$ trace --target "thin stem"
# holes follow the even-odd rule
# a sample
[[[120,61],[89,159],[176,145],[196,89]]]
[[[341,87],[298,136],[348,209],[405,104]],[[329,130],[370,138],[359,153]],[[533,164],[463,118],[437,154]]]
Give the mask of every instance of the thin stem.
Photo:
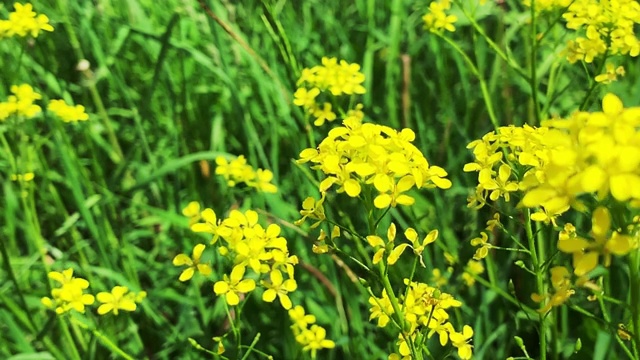
[[[629,256],[630,280],[630,292],[631,302],[630,300],[631,307],[633,330],[633,347],[635,358],[640,358],[640,283],[640,254],[638,249],[634,249]]]
[[[476,66],[470,58],[460,47],[457,43],[447,37],[440,34],[436,34],[451,46],[457,52],[461,55],[469,67],[472,73],[475,75],[479,82],[483,99],[485,103],[489,117],[496,131],[500,128],[499,122],[495,114],[494,109],[490,95],[488,89],[486,82],[480,73]]]
[[[535,1],[531,1],[530,11],[531,15],[531,28],[530,39],[531,43],[530,64],[530,76],[529,80],[531,89],[531,99],[533,107],[534,115],[533,123],[530,125],[538,125],[540,121],[540,112],[538,100],[537,65],[537,46],[538,44],[536,20],[537,22]]]
[[[99,331],[95,329],[91,328],[87,325],[75,319],[71,318],[72,325],[76,325],[83,329],[91,331],[94,336],[106,347],[114,353],[118,355],[127,360],[134,360],[135,358],[127,353],[119,347],[107,337]]]
[[[544,246],[540,243],[544,243],[539,240],[540,249],[538,249],[533,232],[531,219],[530,218],[530,209],[525,209],[525,230],[531,255],[534,271],[536,276],[537,294],[546,294],[543,269],[541,265],[544,261],[544,258],[539,258],[539,256],[544,257]],[[539,320],[540,344],[540,360],[546,360],[547,356],[547,344],[546,333],[547,331],[546,316],[540,313],[538,315]],[[538,250],[541,250],[539,255]]]

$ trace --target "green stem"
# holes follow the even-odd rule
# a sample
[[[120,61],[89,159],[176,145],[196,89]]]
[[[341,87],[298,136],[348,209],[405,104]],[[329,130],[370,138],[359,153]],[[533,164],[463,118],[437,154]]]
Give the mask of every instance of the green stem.
[[[536,246],[535,238],[533,233],[532,224],[530,217],[530,209],[526,209],[524,214],[525,218],[525,229],[532,260],[534,271],[536,275],[536,282],[538,294],[542,295],[546,294],[544,270],[541,264],[544,263],[544,246],[542,241],[538,241],[538,246]],[[539,320],[540,344],[540,360],[546,360],[547,356],[547,341],[546,337],[547,331],[547,323],[546,321],[547,317],[543,314],[539,313],[538,316]]]
[[[537,47],[538,43],[537,34],[535,1],[531,1],[530,13],[531,15],[531,28],[530,39],[531,43],[530,64],[530,76],[529,80],[531,89],[531,97],[534,114],[534,118],[531,125],[538,125],[540,121],[540,112],[538,100],[537,66]]]
[[[640,254],[638,249],[634,249],[629,256],[630,280],[630,295],[631,299],[630,303],[631,307],[633,331],[633,349],[636,358],[640,358]]]
[[[469,21],[478,34],[485,40],[496,54],[501,58],[520,76],[527,81],[530,81],[529,77],[523,69],[511,58],[489,37],[484,30],[478,23],[475,19],[475,16],[469,14],[466,10],[461,2],[457,2],[458,7],[460,8],[465,16]]]
[[[127,360],[134,360],[135,358],[127,353],[119,347],[107,337],[99,331],[88,326],[77,320],[72,318],[71,320],[72,324],[78,326],[83,329],[91,331],[94,336],[106,347],[114,353],[118,355]]]
[[[479,82],[483,99],[485,103],[489,117],[496,131],[500,128],[499,122],[495,114],[491,98],[488,89],[486,82],[476,66],[471,59],[460,47],[457,43],[447,37],[440,34],[436,34],[451,46],[457,52],[461,55],[469,67],[472,73],[475,75]]]
[[[589,104],[589,100],[594,90],[598,87],[599,83],[594,80],[593,79],[590,87],[587,92],[584,99],[579,108],[580,112],[581,111],[585,110],[588,106]],[[604,68],[605,66],[606,61],[608,57],[608,52],[606,52],[601,63],[596,72],[596,75],[600,74]],[[587,71],[587,76],[589,76],[588,72]]]
[[[93,79],[88,79],[88,87],[93,101],[99,115],[107,132],[108,137],[115,153],[109,154],[112,159],[115,163],[119,163],[124,157],[117,137],[99,92]],[[77,35],[71,23],[71,17],[69,13],[67,2],[63,1],[62,10],[64,18],[64,26],[69,38],[69,42],[73,49],[77,59],[83,59],[85,58]]]

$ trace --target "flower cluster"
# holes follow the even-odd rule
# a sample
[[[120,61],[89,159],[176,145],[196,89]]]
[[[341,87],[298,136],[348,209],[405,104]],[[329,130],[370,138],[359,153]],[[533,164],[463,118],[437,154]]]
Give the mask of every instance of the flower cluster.
[[[84,293],[89,286],[89,283],[86,279],[73,277],[73,269],[69,268],[61,272],[49,272],[48,277],[57,283],[58,287],[51,290],[51,294],[52,298],[44,297],[40,300],[44,306],[55,311],[58,314],[62,314],[72,310],[82,313],[85,313],[85,306],[94,304],[95,298],[93,295]]]
[[[334,185],[338,187],[337,192],[346,192],[349,197],[358,197],[362,191],[362,186],[373,186],[378,193],[374,200],[375,207],[379,208],[394,207],[398,205],[412,205],[415,199],[404,193],[413,188],[436,187],[447,189],[452,183],[446,178],[447,172],[438,166],[430,166],[427,160],[421,152],[412,142],[415,138],[415,133],[408,128],[398,132],[386,126],[362,122],[356,119],[351,118],[343,120],[343,126],[332,129],[327,136],[319,145],[317,149],[309,148],[302,151],[298,163],[312,162],[312,169],[319,169],[327,176],[319,185],[320,192],[325,192]]]
[[[69,268],[60,272],[49,272],[48,277],[57,283],[58,287],[51,289],[51,298],[45,297],[41,298],[41,303],[49,309],[54,310],[58,315],[74,310],[84,314],[86,306],[94,304],[96,299],[102,303],[97,310],[99,315],[104,315],[111,312],[118,316],[119,310],[131,311],[135,311],[137,307],[136,303],[141,303],[146,296],[146,292],[142,291],[137,293],[129,291],[127,287],[119,286],[115,286],[111,292],[99,292],[96,297],[85,292],[90,286],[89,282],[85,279],[73,276],[73,269]]]
[[[41,31],[52,31],[55,29],[49,24],[49,20],[47,16],[43,14],[38,14],[33,11],[33,5],[29,3],[24,4],[16,3],[14,5],[14,12],[10,12],[8,20],[0,20],[0,38],[7,38],[16,36],[21,37],[25,37],[29,36],[37,38]]]
[[[366,78],[360,71],[360,65],[347,63],[344,59],[339,61],[335,58],[322,57],[322,65],[303,69],[302,73],[297,83],[299,87],[294,94],[294,104],[301,107],[307,112],[315,117],[314,125],[319,126],[323,125],[326,120],[330,122],[336,120],[337,116],[330,101],[318,101],[318,98],[321,93],[329,93],[334,97],[345,95],[364,94],[366,90],[362,84]]]
[[[34,90],[29,84],[23,84],[19,85],[14,85],[10,88],[11,94],[5,102],[0,102],[0,122],[14,116],[24,119],[30,119],[41,113],[42,109],[35,101],[42,99],[42,95]],[[88,120],[88,116],[85,112],[84,106],[80,105],[70,106],[63,100],[52,100],[47,104],[47,109],[53,113],[65,122],[75,122]]]
[[[624,76],[625,72],[624,67],[620,66],[616,67],[611,63],[606,63],[605,72],[596,76],[594,80],[597,82],[605,84],[609,84],[613,82],[618,80],[618,76]]]
[[[217,157],[215,161],[217,166],[215,171],[216,175],[221,175],[227,182],[228,186],[235,186],[240,183],[245,183],[247,186],[252,187],[262,192],[269,193],[276,193],[277,189],[276,185],[272,184],[273,174],[270,170],[262,169],[255,170],[251,165],[247,164],[246,158],[242,155],[228,162],[224,156]]]
[[[420,348],[427,339],[437,334],[441,345],[445,346],[449,341],[456,348],[461,359],[470,359],[472,355],[472,346],[469,342],[473,335],[473,329],[466,324],[461,332],[457,332],[449,321],[448,309],[462,306],[461,302],[452,296],[426,284],[412,281],[405,278],[404,282],[407,287],[406,292],[397,299],[400,311],[406,324],[401,332],[397,343],[398,347],[398,353],[392,354],[389,359],[410,359],[412,347]],[[395,311],[391,300],[384,289],[380,297],[371,296],[369,300],[371,316],[369,320],[377,320],[378,327],[384,327],[388,325]]]
[[[442,33],[445,31],[454,32],[455,28],[454,23],[458,20],[457,16],[446,14],[451,8],[451,0],[438,0],[430,3],[429,8],[429,12],[423,16],[424,28],[435,33]]]
[[[315,360],[318,350],[334,348],[335,344],[333,340],[326,339],[326,330],[322,327],[316,324],[315,325],[316,319],[314,315],[306,314],[304,308],[298,305],[288,311],[289,316],[293,323],[291,327],[297,342],[303,347],[303,351],[310,351],[311,358]]]
[[[101,292],[96,295],[97,300],[102,303],[99,307],[97,311],[99,315],[104,315],[112,311],[114,315],[118,315],[119,310],[131,311],[129,312],[135,311],[137,307],[137,303],[141,303],[146,297],[146,292],[142,291],[137,293],[133,292],[130,292],[128,288],[124,286],[114,286],[111,292]]]
[[[616,55],[628,55],[636,58],[640,53],[640,42],[634,31],[634,27],[640,24],[640,3],[635,0],[603,1],[596,0],[577,0],[571,2],[563,16],[566,21],[566,27],[581,33],[582,35],[573,40],[569,40],[567,50],[567,59],[572,63],[582,60],[590,64],[597,57]]]
[[[22,84],[20,85],[13,85],[10,90],[13,95],[9,96],[6,102],[0,102],[0,121],[5,120],[12,116],[20,116],[27,119],[32,118],[41,112],[41,107],[35,104],[35,101],[42,98],[41,94],[37,93],[29,84]]]
[[[89,119],[88,115],[85,112],[84,106],[80,105],[74,105],[76,106],[69,105],[63,100],[51,100],[48,105],[47,110],[51,111],[62,120],[67,123],[72,122],[85,121]]]
[[[370,235],[366,237],[367,241],[370,246],[374,248],[375,252],[372,259],[373,265],[377,264],[384,259],[386,264],[393,265],[398,261],[400,257],[407,248],[413,249],[414,255],[417,255],[423,267],[426,267],[421,256],[428,244],[435,242],[438,236],[438,230],[432,230],[424,239],[420,240],[415,229],[409,227],[404,233],[406,238],[411,243],[403,243],[396,246],[395,241],[397,229],[393,222],[387,230],[387,240],[386,242],[380,237],[376,235]]]
[[[280,235],[281,229],[277,224],[271,224],[265,228],[258,223],[258,214],[251,209],[244,212],[236,210],[231,211],[228,218],[220,220],[212,209],[206,208],[200,214],[201,221],[191,225],[192,231],[199,233],[207,233],[212,235],[211,245],[217,244],[219,254],[231,260],[233,264],[232,272],[215,283],[213,288],[215,295],[224,296],[228,305],[234,306],[239,304],[243,295],[254,290],[257,286],[257,279],[264,290],[262,299],[266,302],[272,302],[277,298],[285,309],[290,309],[292,304],[288,294],[296,290],[297,284],[294,278],[294,267],[298,262],[297,256],[289,254],[287,240]],[[204,276],[208,276],[212,273],[210,266],[202,261],[202,255],[207,245],[199,244],[193,248],[192,255],[180,254],[174,258],[173,263],[177,266],[187,266],[180,276],[181,281],[189,280],[197,272]],[[187,207],[194,208],[191,204]],[[247,272],[248,267],[251,271]]]
[[[593,211],[592,218],[592,228],[589,238],[581,237],[576,234],[575,229],[571,224],[566,224],[564,231],[560,233],[558,244],[558,249],[562,252],[572,254],[574,271],[576,276],[582,276],[587,274],[591,271],[596,268],[599,263],[599,259],[602,255],[604,267],[609,267],[611,263],[611,259],[612,255],[623,256],[629,253],[632,249],[637,248],[636,240],[631,236],[611,229],[611,215],[607,208],[600,206]]]
[[[581,210],[584,205],[577,199],[581,194],[592,193],[600,200],[604,200],[610,195],[616,200],[640,204],[640,133],[640,107],[625,109],[619,98],[612,94],[608,94],[603,98],[603,112],[576,112],[566,119],[553,119],[542,122],[542,127],[501,127],[498,131],[487,134],[482,139],[471,142],[468,147],[473,149],[475,161],[465,165],[464,171],[479,171],[477,192],[470,198],[470,206],[481,207],[486,203],[487,196],[494,201],[501,197],[508,201],[509,192],[523,191],[522,205],[531,208],[540,207],[539,212],[531,216],[535,221],[554,222],[557,216],[568,210],[572,206]],[[512,166],[520,165],[521,179],[516,178]],[[502,149],[506,149],[508,156],[504,160]]]

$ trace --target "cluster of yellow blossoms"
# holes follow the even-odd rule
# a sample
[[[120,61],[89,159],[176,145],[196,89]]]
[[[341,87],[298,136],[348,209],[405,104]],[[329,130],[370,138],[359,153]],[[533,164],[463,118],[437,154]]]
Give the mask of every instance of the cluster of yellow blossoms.
[[[228,218],[219,220],[212,209],[206,208],[200,214],[201,222],[196,222],[191,225],[192,231],[199,233],[207,233],[212,235],[211,245],[218,244],[218,250],[219,254],[232,260],[233,268],[229,275],[224,275],[223,280],[216,282],[214,286],[214,292],[219,296],[224,296],[228,305],[235,306],[240,302],[241,296],[252,291],[256,288],[257,279],[264,278],[259,282],[265,290],[263,294],[263,300],[267,302],[273,302],[277,297],[284,308],[288,310],[293,306],[288,294],[296,290],[297,286],[294,276],[294,267],[298,262],[297,256],[289,254],[286,239],[280,235],[281,228],[275,224],[271,224],[265,228],[258,223],[258,214],[252,210],[243,212],[236,210],[231,211]],[[187,281],[197,272],[208,277],[211,273],[211,267],[202,261],[202,255],[207,245],[199,244],[193,248],[192,255],[180,254],[174,258],[173,264],[177,266],[187,266],[180,276],[180,281]],[[252,270],[251,274],[246,272],[247,267]],[[283,278],[286,273],[287,279]]]
[[[535,0],[535,7],[537,12],[559,9],[564,9],[563,17],[566,21],[566,27],[576,31],[581,35],[576,38],[568,41],[567,52],[567,58],[569,62],[574,63],[578,61],[592,62],[595,58],[614,55],[628,55],[636,58],[640,53],[640,41],[635,34],[634,27],[640,24],[640,4],[635,0],[618,0],[614,1],[606,0]],[[530,5],[531,1],[525,1],[525,5]]]
[[[429,8],[429,12],[423,16],[424,28],[435,33],[441,33],[444,31],[454,32],[455,28],[454,23],[458,20],[457,16],[446,14],[451,8],[451,0],[438,0],[430,3]]]
[[[41,107],[34,102],[42,98],[40,93],[35,92],[32,87],[26,84],[20,85],[13,85],[10,89],[12,93],[5,102],[0,102],[0,121],[5,120],[12,116],[19,116],[27,119],[32,118],[41,112]]]
[[[0,121],[4,121],[13,116],[24,119],[30,119],[38,115],[43,110],[40,106],[36,104],[36,101],[42,99],[42,95],[38,93],[28,84],[22,84],[20,85],[13,85],[10,90],[13,95],[10,95],[5,102],[0,102]],[[80,105],[73,106],[69,105],[63,100],[51,100],[46,108],[65,122],[75,122],[88,120],[88,116],[85,112],[84,106]]]
[[[0,39],[17,36],[20,37],[25,37],[29,36],[37,38],[41,31],[53,31],[54,29],[49,23],[47,15],[34,13],[32,4],[28,3],[25,4],[15,3],[14,6],[15,11],[10,13],[8,20],[0,20]]]
[[[399,335],[398,344],[398,352],[391,355],[388,359],[411,359],[411,348],[421,349],[423,343],[437,333],[442,347],[450,341],[452,345],[458,349],[458,355],[464,360],[472,358],[472,347],[469,343],[473,335],[473,329],[466,324],[461,332],[456,332],[453,326],[449,321],[448,309],[462,306],[461,302],[452,296],[426,284],[412,281],[405,278],[404,282],[407,287],[407,292],[398,298],[399,307],[406,325]],[[384,327],[390,323],[391,318],[395,311],[391,300],[384,289],[380,297],[371,296],[369,302],[371,306],[370,320],[377,319],[377,326]]]
[[[343,120],[343,126],[332,129],[327,136],[319,145],[317,149],[309,148],[302,151],[298,163],[312,162],[312,168],[321,170],[327,177],[319,184],[319,192],[323,193],[336,184],[338,193],[345,192],[351,197],[357,197],[361,194],[363,185],[368,186],[372,185],[378,193],[374,200],[375,207],[379,208],[394,207],[398,204],[403,205],[410,205],[414,203],[414,198],[404,193],[413,188],[429,188],[438,187],[446,190],[452,183],[446,178],[447,172],[439,166],[430,166],[423,154],[412,142],[415,138],[415,133],[408,128],[398,132],[386,126],[362,122],[353,118]]]
[[[252,210],[244,211],[232,210],[227,218],[220,220],[212,209],[207,208],[200,212],[200,205],[196,202],[192,202],[183,209],[183,214],[190,218],[190,227],[193,232],[212,234],[211,245],[218,245],[218,254],[231,260],[233,267],[229,275],[224,274],[223,279],[214,283],[213,290],[217,296],[224,296],[226,303],[231,306],[237,306],[247,294],[255,290],[258,284],[263,288],[262,300],[271,303],[277,298],[284,309],[289,310],[289,314],[294,322],[292,328],[297,341],[303,346],[303,350],[311,352],[313,359],[319,349],[335,347],[334,341],[326,339],[326,330],[315,324],[315,316],[305,314],[301,306],[294,307],[289,295],[297,289],[297,284],[293,274],[298,261],[297,255],[290,255],[286,239],[280,235],[281,229],[277,224],[270,224],[266,228],[259,224],[259,214]],[[188,281],[197,272],[206,277],[212,273],[211,266],[202,259],[206,244],[198,244],[193,248],[191,256],[179,253],[173,260],[174,266],[186,266],[179,277],[179,281]],[[247,273],[247,268],[252,271]]]
[[[322,93],[329,93],[334,97],[345,95],[364,94],[366,90],[362,84],[366,78],[360,71],[360,65],[347,63],[344,59],[339,61],[335,58],[322,57],[322,65],[303,69],[302,73],[297,83],[299,87],[294,94],[294,104],[301,107],[307,112],[315,117],[314,125],[321,126],[327,121],[331,122],[337,119],[337,115],[333,108],[331,100],[319,102],[317,98]]]
[[[322,327],[316,324],[315,325],[316,320],[315,316],[310,314],[305,314],[305,310],[302,306],[298,305],[288,311],[289,316],[293,323],[291,327],[292,330],[297,342],[303,346],[303,351],[310,351],[311,358],[315,359],[318,350],[324,349],[335,348],[335,342],[326,338],[326,330]]]
[[[476,161],[465,165],[464,171],[479,171],[477,193],[470,198],[470,205],[480,207],[486,203],[487,196],[494,201],[501,197],[508,201],[509,194],[519,190],[525,193],[521,203],[528,208],[540,207],[540,211],[531,219],[548,222],[553,220],[572,206],[581,209],[582,205],[578,198],[581,194],[594,193],[599,200],[605,200],[609,194],[618,201],[630,201],[634,204],[640,204],[640,118],[640,107],[625,109],[619,98],[612,94],[608,94],[603,98],[603,112],[574,112],[568,119],[553,119],[542,122],[542,128],[503,126],[497,132],[492,132],[468,145],[473,151]],[[516,178],[513,168],[516,164],[522,167],[520,179]],[[506,149],[508,155],[504,161],[502,149]]]
[[[558,250],[572,256],[573,272],[577,278],[575,286],[597,289],[596,285],[589,281],[588,274],[600,264],[609,267],[613,255],[625,256],[638,247],[636,238],[630,235],[628,224],[613,224],[612,216],[605,204],[625,204],[634,207],[640,207],[640,107],[625,108],[619,98],[612,94],[606,94],[602,103],[603,111],[591,112],[576,111],[566,119],[552,119],[543,121],[541,127],[503,127],[469,144],[474,153],[475,161],[465,165],[465,171],[478,171],[478,183],[475,195],[470,198],[470,206],[482,207],[488,199],[495,201],[502,196],[508,202],[510,193],[522,192],[520,205],[529,208],[539,208],[537,212],[531,215],[532,220],[557,225],[557,218],[571,208],[584,212],[590,211],[592,218],[592,229],[587,236],[580,236],[572,224],[565,224],[557,245]],[[559,306],[574,293],[569,270],[563,267],[551,268],[552,294],[534,294],[533,299],[544,304],[541,311],[545,312],[554,306]],[[483,232],[480,237],[472,240],[472,245],[478,246],[475,257],[484,258],[489,248],[487,232]]]
[[[73,269],[70,268],[60,272],[51,271],[47,276],[59,285],[51,291],[51,298],[47,297],[43,297],[41,301],[44,306],[55,311],[58,315],[74,310],[81,313],[85,313],[85,307],[94,304],[96,298],[101,304],[97,311],[99,315],[104,315],[112,311],[117,316],[120,310],[131,311],[135,311],[138,303],[142,302],[146,295],[145,290],[137,293],[129,292],[129,288],[122,286],[115,286],[111,292],[101,292],[94,296],[85,292],[91,284],[85,279],[73,276]]]
[[[63,121],[68,123],[72,122],[85,121],[89,119],[88,115],[85,111],[85,107],[81,105],[69,105],[63,100],[54,100],[56,99],[50,101],[47,107],[47,110],[50,111],[59,117]]]
[[[217,157],[215,161],[217,166],[215,171],[216,175],[220,175],[227,181],[227,185],[232,187],[244,182],[247,186],[252,187],[262,192],[269,193],[276,193],[277,189],[276,185],[272,184],[273,174],[270,170],[262,169],[255,170],[251,165],[247,164],[246,158],[242,155],[228,162],[224,156]]]

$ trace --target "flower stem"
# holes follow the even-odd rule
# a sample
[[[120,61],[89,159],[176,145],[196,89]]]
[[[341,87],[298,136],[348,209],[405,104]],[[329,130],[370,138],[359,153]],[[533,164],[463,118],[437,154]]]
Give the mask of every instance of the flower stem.
[[[640,256],[639,249],[635,249],[629,254],[630,282],[630,292],[631,302],[630,300],[631,307],[633,331],[633,348],[636,359],[640,358]]]
[[[534,272],[536,276],[537,292],[541,295],[546,294],[545,282],[542,264],[544,263],[545,254],[543,241],[538,241],[537,247],[532,227],[532,222],[530,218],[530,210],[527,208],[524,214],[525,218],[525,229],[532,260]],[[547,329],[547,315],[540,313],[538,315],[539,320],[540,350],[540,360],[546,360],[547,356],[547,341],[546,337]]]

